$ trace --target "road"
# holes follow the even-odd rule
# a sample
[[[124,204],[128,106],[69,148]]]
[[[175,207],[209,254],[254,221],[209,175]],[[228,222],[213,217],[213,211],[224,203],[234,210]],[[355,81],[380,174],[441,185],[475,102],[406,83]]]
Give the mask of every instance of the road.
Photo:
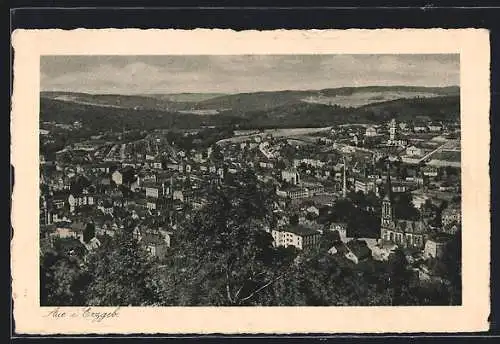
[[[261,136],[270,134],[274,137],[289,138],[294,138],[314,133],[331,130],[331,126],[327,127],[309,128],[297,128],[275,129],[266,129],[261,133],[253,133],[246,135],[233,136],[233,137],[220,140],[215,143],[219,145],[227,143],[237,143],[245,141],[253,137],[257,136]]]
[[[349,145],[341,143],[336,143],[337,149],[342,149],[340,148],[346,147],[353,148],[353,149],[369,153],[374,154],[376,154],[376,152],[372,150],[365,148]],[[335,148],[335,143],[334,146]]]
[[[424,156],[419,160],[419,163],[424,162],[431,156],[434,154],[439,152],[446,148],[448,146],[453,145],[453,142],[449,141],[448,141],[443,144]]]

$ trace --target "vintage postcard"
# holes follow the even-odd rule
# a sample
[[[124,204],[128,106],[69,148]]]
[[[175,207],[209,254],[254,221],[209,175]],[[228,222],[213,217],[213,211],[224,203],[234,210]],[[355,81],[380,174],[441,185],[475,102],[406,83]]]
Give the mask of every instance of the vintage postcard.
[[[461,29],[233,31],[229,30],[19,30],[13,33],[14,63],[11,152],[15,175],[13,194],[11,259],[15,332],[21,334],[66,334],[361,333],[466,332],[488,330],[490,233],[489,191],[489,36],[487,30]]]

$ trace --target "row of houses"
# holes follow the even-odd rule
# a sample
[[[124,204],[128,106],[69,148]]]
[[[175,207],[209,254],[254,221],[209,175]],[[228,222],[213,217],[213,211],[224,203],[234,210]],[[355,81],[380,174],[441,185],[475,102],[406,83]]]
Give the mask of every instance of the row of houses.
[[[44,227],[44,231],[47,235],[49,242],[53,245],[56,239],[73,239],[79,242],[89,251],[94,250],[101,246],[101,240],[106,236],[111,237],[115,236],[118,231],[123,230],[123,225],[119,225],[115,222],[111,222],[103,225],[97,225],[93,222],[85,222],[78,220],[72,222],[61,222]],[[159,258],[164,258],[171,243],[173,232],[162,228],[153,228],[142,225],[137,225],[133,230],[133,237],[153,256]],[[93,226],[95,229],[90,238],[86,236],[85,231],[87,230],[87,226]]]
[[[399,122],[397,124],[400,130],[412,130],[417,133],[428,132],[438,133],[443,131],[445,128],[443,124],[434,122],[426,123],[415,123],[410,126],[405,122]],[[379,129],[374,126],[370,126],[366,128],[364,135],[367,137],[373,137],[379,135]]]

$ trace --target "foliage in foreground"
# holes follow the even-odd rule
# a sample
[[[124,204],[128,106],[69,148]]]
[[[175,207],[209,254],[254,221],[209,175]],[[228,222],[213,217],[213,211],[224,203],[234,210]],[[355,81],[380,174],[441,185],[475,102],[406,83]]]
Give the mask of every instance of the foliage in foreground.
[[[439,283],[420,285],[406,268],[407,262],[403,253],[399,251],[386,262],[368,261],[355,265],[343,257],[329,255],[325,244],[315,250],[299,253],[290,248],[274,248],[271,236],[267,231],[273,222],[273,193],[261,188],[251,173],[242,177],[247,181],[235,188],[228,188],[214,193],[208,206],[194,216],[185,220],[176,233],[176,243],[162,262],[153,259],[132,236],[132,223],[120,234],[109,240],[85,258],[70,256],[62,249],[48,250],[41,256],[41,305],[103,305],[220,306],[291,306],[296,305],[319,306],[417,305],[460,304],[460,273],[450,268],[457,265],[459,253],[443,266],[436,264],[436,270],[451,270],[451,287]]]

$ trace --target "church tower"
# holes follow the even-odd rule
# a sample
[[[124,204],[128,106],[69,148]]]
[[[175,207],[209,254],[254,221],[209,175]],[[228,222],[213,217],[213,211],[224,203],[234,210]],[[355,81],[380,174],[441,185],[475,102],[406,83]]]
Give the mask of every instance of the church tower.
[[[395,119],[392,119],[390,123],[390,130],[389,128],[390,134],[390,142],[395,142],[396,138],[396,133],[397,135],[396,129],[397,131],[397,124]]]

